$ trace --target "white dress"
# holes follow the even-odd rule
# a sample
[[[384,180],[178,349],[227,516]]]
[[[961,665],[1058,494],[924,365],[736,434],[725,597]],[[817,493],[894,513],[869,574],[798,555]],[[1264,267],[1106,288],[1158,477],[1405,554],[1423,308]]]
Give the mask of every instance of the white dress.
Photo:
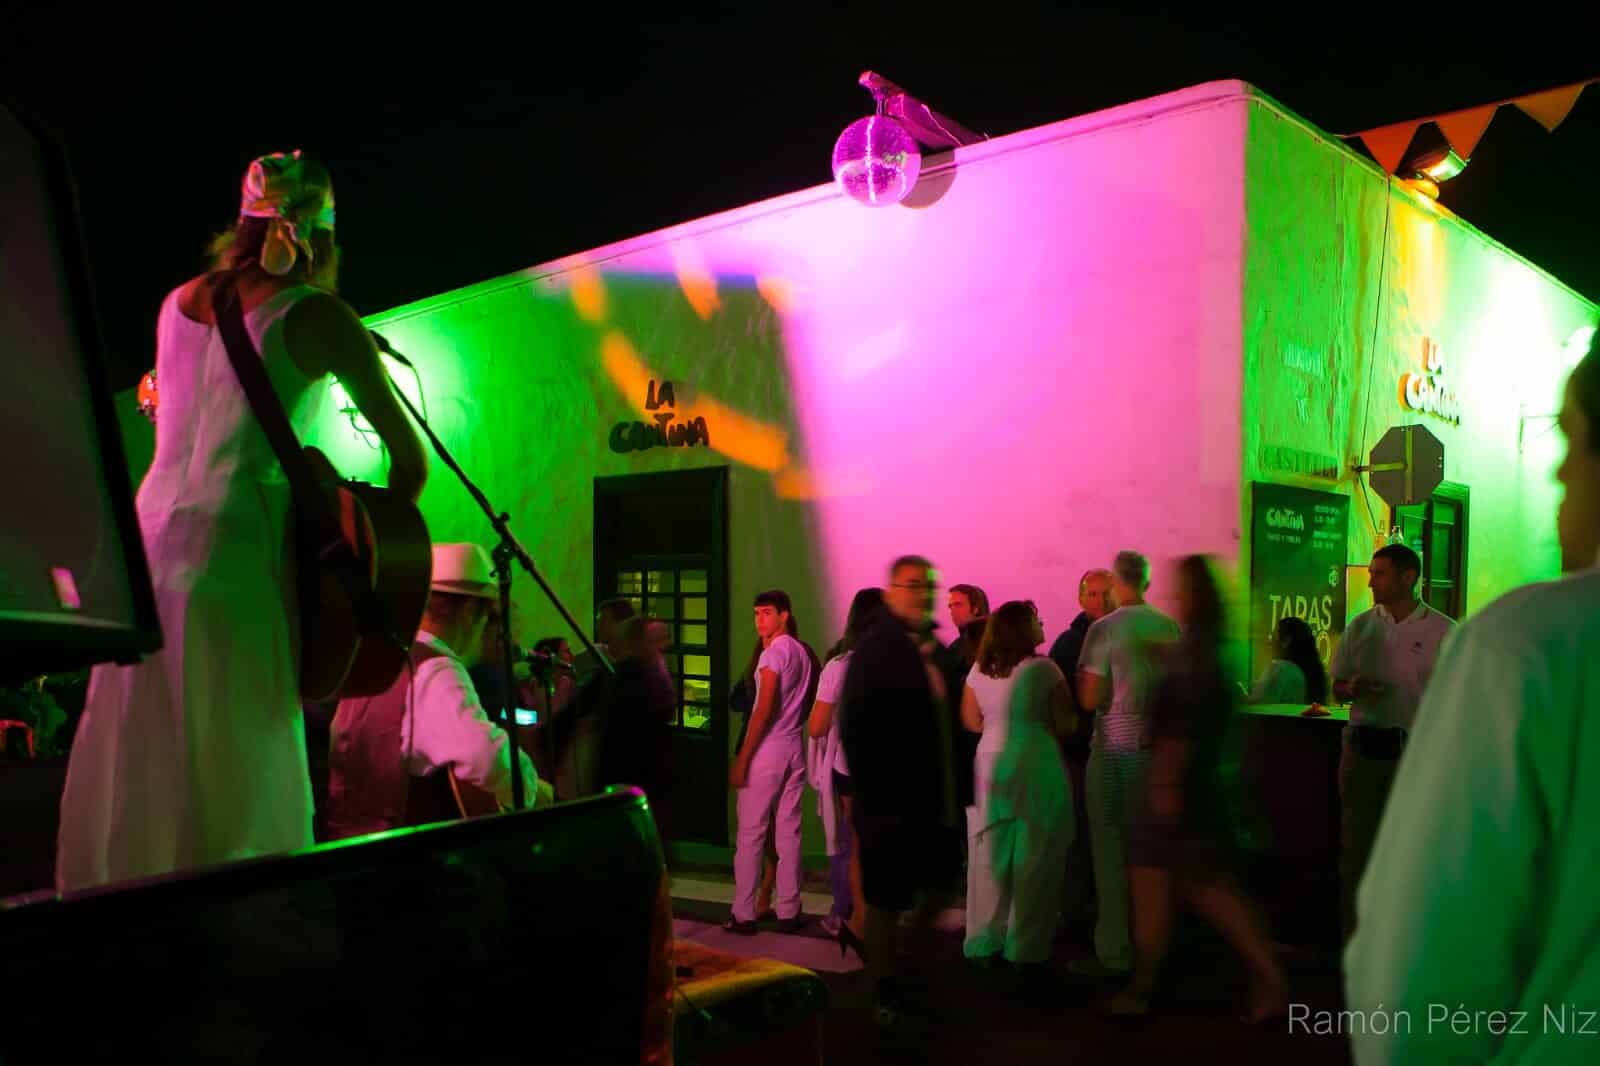
[[[216,329],[185,317],[173,292],[162,305],[157,328],[157,371],[160,393],[154,460],[137,493],[137,510],[163,633],[163,648],[136,665],[95,667],[71,753],[61,811],[56,878],[62,891],[300,848],[312,844],[312,802],[298,689],[299,638],[294,606],[294,558],[286,538],[290,494],[280,466],[254,416]],[[314,288],[295,287],[276,294],[245,315],[246,325],[298,437],[315,421],[328,387],[305,377],[290,359],[282,338],[284,316]]]
[[[1048,960],[1058,922],[1066,857],[1076,829],[1071,790],[1060,748],[1051,725],[1051,692],[1065,681],[1059,668],[1049,657],[1037,656],[1021,662],[1007,678],[990,678],[974,667],[967,678],[983,716],[983,730],[974,761],[974,806],[967,808],[969,843],[967,918],[964,952],[969,958],[1003,955],[1012,962],[1036,963]]]

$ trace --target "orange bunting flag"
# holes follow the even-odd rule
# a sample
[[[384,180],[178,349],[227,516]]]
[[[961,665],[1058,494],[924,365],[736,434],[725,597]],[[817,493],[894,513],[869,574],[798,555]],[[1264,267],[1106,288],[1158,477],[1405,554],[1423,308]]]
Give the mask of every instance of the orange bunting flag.
[[[1574,85],[1523,96],[1510,101],[1549,131],[1553,132],[1569,114],[1584,88],[1591,83],[1585,82]]]
[[[1408,146],[1423,120],[1411,120],[1406,122],[1380,127],[1358,134],[1374,158],[1385,172],[1392,173],[1400,163]]]
[[[1458,156],[1469,159],[1501,105],[1513,104],[1552,132],[1567,118],[1585,87],[1600,82],[1600,78],[1592,78],[1582,82],[1475,107],[1383,126],[1348,136],[1360,138],[1374,158],[1386,172],[1393,174],[1402,161],[1416,131],[1424,122],[1433,121]]]
[[[1499,104],[1480,107],[1439,116],[1434,121],[1453,149],[1463,159],[1469,159],[1498,109]]]

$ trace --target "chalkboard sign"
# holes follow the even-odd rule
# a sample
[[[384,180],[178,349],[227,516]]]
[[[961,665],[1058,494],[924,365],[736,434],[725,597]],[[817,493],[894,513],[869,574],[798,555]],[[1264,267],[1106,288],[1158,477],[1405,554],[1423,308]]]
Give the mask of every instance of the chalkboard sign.
[[[1314,632],[1325,667],[1331,658],[1344,627],[1346,612],[1346,574],[1349,498],[1343,495],[1256,482],[1252,490],[1251,615],[1252,677],[1259,675],[1273,659],[1272,637],[1279,618],[1292,615],[1304,619]]]

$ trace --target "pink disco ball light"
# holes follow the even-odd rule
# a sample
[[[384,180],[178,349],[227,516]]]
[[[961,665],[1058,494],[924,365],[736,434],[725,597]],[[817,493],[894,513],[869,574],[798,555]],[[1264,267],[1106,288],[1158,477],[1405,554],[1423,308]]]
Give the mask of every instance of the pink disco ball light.
[[[904,199],[915,186],[920,171],[921,155],[916,141],[906,129],[890,117],[870,116],[853,122],[842,132],[835,145],[832,158],[832,169],[836,181],[845,193],[858,202],[871,206],[891,205]]]

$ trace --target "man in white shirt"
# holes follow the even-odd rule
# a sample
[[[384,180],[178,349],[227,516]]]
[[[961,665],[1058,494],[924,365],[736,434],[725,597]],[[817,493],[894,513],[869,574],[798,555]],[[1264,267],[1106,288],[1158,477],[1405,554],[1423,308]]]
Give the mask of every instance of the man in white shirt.
[[[332,839],[454,818],[476,797],[491,796],[502,808],[512,805],[510,750],[505,732],[491,722],[480,703],[467,668],[481,655],[483,635],[497,599],[488,553],[474,544],[438,544],[433,547],[433,572],[428,605],[412,650],[412,663],[383,694],[340,700],[331,728],[328,831]],[[550,802],[550,788],[539,781],[529,757],[518,757],[528,805]]]
[[[773,834],[778,857],[775,909],[781,931],[792,932],[800,927],[802,801],[805,782],[803,734],[814,679],[813,661],[799,641],[788,634],[791,603],[785,591],[773,590],[759,594],[754,600],[754,624],[763,647],[756,669],[757,695],[744,741],[730,768],[730,784],[736,789],[738,823],[735,854],[735,897],[725,929],[745,936],[754,933],[766,837],[775,813],[777,821]]]
[[[1112,594],[1118,607],[1088,627],[1079,661],[1077,687],[1081,709],[1095,716],[1088,761],[1085,791],[1098,911],[1095,930],[1096,959],[1075,960],[1068,968],[1079,975],[1102,977],[1130,974],[1133,962],[1125,840],[1130,805],[1148,760],[1145,748],[1145,726],[1148,704],[1159,678],[1161,647],[1179,639],[1178,623],[1145,602],[1150,570],[1148,559],[1136,551],[1118,553],[1112,569]]]
[[[1345,952],[1346,1000],[1350,1012],[1352,1053],[1359,1066],[1404,1062],[1578,1063],[1595,1061],[1600,1025],[1600,899],[1593,888],[1600,837],[1594,814],[1600,807],[1600,690],[1594,656],[1600,645],[1600,349],[1593,347],[1570,379],[1560,422],[1569,450],[1557,473],[1565,491],[1557,522],[1567,578],[1515,590],[1477,613],[1449,643],[1418,712],[1416,737],[1399,772],[1359,893],[1360,926]]]
[[[1355,897],[1421,698],[1444,642],[1456,623],[1419,600],[1415,590],[1423,565],[1414,551],[1400,543],[1378,549],[1369,566],[1369,582],[1375,606],[1351,619],[1331,662],[1335,697],[1350,703],[1350,723],[1344,733],[1339,774],[1342,813],[1340,870],[1342,923],[1346,942],[1356,926]]]

